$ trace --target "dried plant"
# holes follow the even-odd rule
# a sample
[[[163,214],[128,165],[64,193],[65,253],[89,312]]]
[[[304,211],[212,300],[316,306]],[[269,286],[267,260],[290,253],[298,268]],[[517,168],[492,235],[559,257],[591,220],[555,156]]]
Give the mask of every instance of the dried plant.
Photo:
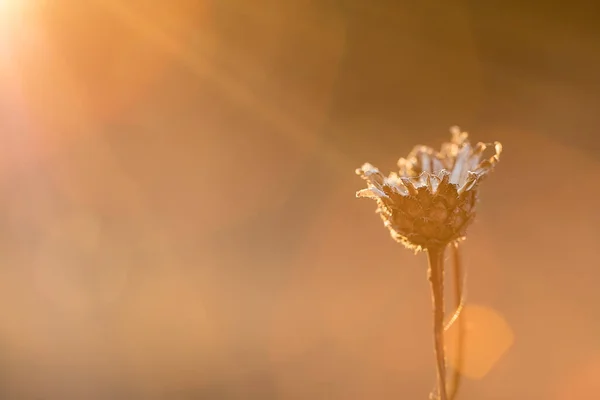
[[[451,141],[443,144],[440,151],[424,146],[416,146],[406,158],[401,158],[398,163],[399,173],[393,172],[386,176],[368,162],[355,172],[367,181],[367,188],[357,192],[357,197],[373,198],[377,203],[377,210],[394,239],[417,253],[421,250],[427,250],[429,263],[428,276],[431,286],[434,317],[434,349],[437,363],[438,391],[437,399],[446,400],[454,396],[448,396],[443,339],[444,325],[444,251],[449,244],[456,244],[465,238],[467,229],[474,219],[479,185],[498,162],[502,147],[497,141],[493,146],[495,153],[487,159],[483,154],[491,146],[481,143],[471,147],[467,133],[454,126]],[[459,269],[458,254],[455,250],[455,267]],[[463,293],[459,285],[458,294]]]

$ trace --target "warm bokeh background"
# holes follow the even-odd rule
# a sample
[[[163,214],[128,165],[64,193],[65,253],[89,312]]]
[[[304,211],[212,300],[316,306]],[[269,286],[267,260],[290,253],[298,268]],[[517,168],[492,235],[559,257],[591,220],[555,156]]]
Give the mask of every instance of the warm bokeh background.
[[[424,255],[415,256],[392,241],[376,215],[374,202],[353,198],[362,183],[353,170],[367,160],[387,171],[417,143],[437,146],[449,137],[448,127],[457,123],[480,141],[502,140],[506,150],[498,169],[483,185],[479,216],[462,251],[469,273],[469,301],[504,319],[515,340],[502,357],[494,353],[502,334],[482,321],[471,362],[493,366],[478,380],[464,380],[460,400],[593,398],[600,388],[599,189],[600,36],[596,24],[598,10],[575,4],[539,8],[517,1],[202,0],[140,1],[134,0],[76,1],[6,0],[0,2],[0,184],[2,191],[0,294],[0,397],[4,399],[150,400],[425,399],[434,383],[430,305]]]

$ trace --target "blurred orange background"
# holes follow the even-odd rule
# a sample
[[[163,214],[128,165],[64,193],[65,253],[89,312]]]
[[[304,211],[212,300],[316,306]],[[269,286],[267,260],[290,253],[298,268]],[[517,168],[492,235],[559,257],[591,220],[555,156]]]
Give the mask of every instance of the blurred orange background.
[[[363,183],[353,172],[366,160],[387,171],[416,144],[439,146],[454,123],[471,133],[473,141],[501,141],[505,149],[496,172],[482,185],[478,217],[461,252],[468,271],[469,303],[485,310],[482,329],[467,356],[472,358],[458,399],[573,399],[596,394],[600,377],[600,293],[596,289],[600,232],[598,139],[600,90],[598,31],[593,9],[577,5],[536,7],[521,2],[298,0],[73,1],[7,0],[0,7],[0,182],[4,221],[0,229],[0,396],[4,399],[261,399],[426,399],[435,382],[430,303],[425,254],[415,255],[394,243],[375,212],[375,203],[353,198]],[[506,333],[498,332],[495,317],[505,322]]]

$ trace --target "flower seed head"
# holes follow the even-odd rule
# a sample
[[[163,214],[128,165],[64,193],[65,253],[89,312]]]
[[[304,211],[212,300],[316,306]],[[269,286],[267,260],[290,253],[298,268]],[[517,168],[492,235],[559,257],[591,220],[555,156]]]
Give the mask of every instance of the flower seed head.
[[[443,144],[440,151],[424,146],[416,146],[409,154],[407,158],[401,158],[398,163],[400,171],[386,176],[368,162],[355,172],[367,181],[367,188],[357,192],[357,197],[366,197],[374,199],[378,206],[377,210],[394,239],[417,251],[424,249],[445,246],[451,242],[464,239],[467,228],[475,217],[475,206],[477,199],[477,191],[479,184],[498,162],[502,147],[497,141],[492,148],[496,151],[490,158],[484,158],[484,151],[490,147],[482,142],[473,147],[468,140],[468,134],[452,127],[452,141]]]

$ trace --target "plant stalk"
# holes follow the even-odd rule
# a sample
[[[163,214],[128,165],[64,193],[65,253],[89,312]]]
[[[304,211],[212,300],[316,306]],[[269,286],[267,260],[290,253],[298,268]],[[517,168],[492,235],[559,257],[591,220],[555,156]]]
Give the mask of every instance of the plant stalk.
[[[427,249],[429,265],[428,274],[431,289],[433,306],[433,322],[434,344],[434,352],[436,359],[437,369],[438,400],[448,400],[446,389],[446,367],[444,347],[444,257],[445,246]]]
[[[453,270],[454,292],[454,298],[457,304],[455,313],[450,323],[445,326],[445,331],[454,323],[458,324],[456,356],[456,362],[451,379],[451,386],[448,391],[450,400],[454,399],[460,386],[461,380],[461,372],[463,364],[463,359],[465,336],[465,323],[464,319],[459,317],[464,305],[465,298],[464,285],[464,279],[458,242],[452,245]]]

